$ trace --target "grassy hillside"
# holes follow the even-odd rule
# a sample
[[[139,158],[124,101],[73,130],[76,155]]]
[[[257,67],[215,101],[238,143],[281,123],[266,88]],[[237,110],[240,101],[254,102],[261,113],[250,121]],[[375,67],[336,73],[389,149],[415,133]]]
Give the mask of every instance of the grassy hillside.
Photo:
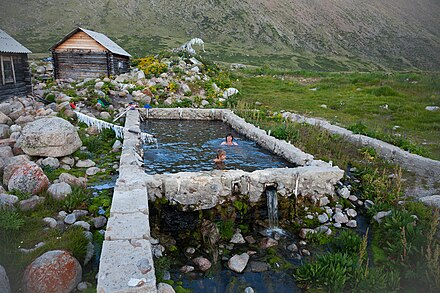
[[[181,1],[159,0],[146,1],[138,0],[85,0],[30,1],[17,0],[2,2],[0,12],[0,26],[34,52],[44,52],[77,25],[105,33],[134,55],[139,56],[158,51],[163,48],[175,47],[194,37],[201,37],[206,43],[208,57],[216,60],[245,63],[256,65],[269,64],[291,68],[322,71],[371,70],[384,68],[403,69],[413,68],[440,69],[440,3],[435,0],[381,0],[335,0],[321,1],[299,0],[235,0]]]
[[[262,103],[257,108],[275,111],[285,110],[305,115],[311,117],[321,117],[359,133],[385,140],[411,152],[440,160],[440,111],[429,112],[425,106],[440,105],[440,75],[424,73],[396,73],[392,74],[378,73],[330,73],[290,72],[258,69],[236,72],[234,86],[241,89],[241,101],[247,103],[249,107],[255,107],[256,102]]]

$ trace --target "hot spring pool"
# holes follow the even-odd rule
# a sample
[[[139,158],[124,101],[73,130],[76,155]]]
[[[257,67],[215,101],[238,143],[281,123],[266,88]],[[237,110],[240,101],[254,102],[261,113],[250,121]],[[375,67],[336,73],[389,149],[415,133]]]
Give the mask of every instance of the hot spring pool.
[[[238,169],[246,171],[252,171],[270,168],[274,168],[293,167],[293,165],[284,159],[277,156],[259,146],[254,142],[235,132],[231,127],[224,123],[219,121],[179,120],[147,120],[141,127],[142,131],[152,134],[157,138],[158,144],[150,144],[144,145],[144,161],[147,174],[153,174],[204,171],[209,171],[215,168],[213,160],[216,156],[217,150],[222,149],[226,151],[226,159],[224,169],[228,170]],[[238,146],[220,146],[229,132],[234,136],[234,141],[238,143]]]

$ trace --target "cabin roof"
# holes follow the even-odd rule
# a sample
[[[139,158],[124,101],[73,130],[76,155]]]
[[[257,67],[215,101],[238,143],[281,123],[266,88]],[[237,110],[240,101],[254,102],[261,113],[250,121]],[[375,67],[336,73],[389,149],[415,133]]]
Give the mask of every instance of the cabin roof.
[[[51,50],[55,49],[57,47],[72,36],[74,34],[80,31],[84,32],[85,33],[93,39],[112,53],[115,54],[131,57],[131,55],[105,35],[101,33],[93,31],[78,27],[68,34],[61,40],[49,49]]]
[[[27,53],[32,53],[31,51],[22,45],[17,41],[0,28],[0,52],[5,53],[24,53],[29,54]]]

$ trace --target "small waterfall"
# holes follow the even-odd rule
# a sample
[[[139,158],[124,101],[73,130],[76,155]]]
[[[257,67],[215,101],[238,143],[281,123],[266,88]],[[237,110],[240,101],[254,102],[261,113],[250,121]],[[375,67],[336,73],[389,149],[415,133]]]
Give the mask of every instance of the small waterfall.
[[[271,230],[278,229],[278,209],[277,192],[275,188],[270,186],[271,187],[267,187],[266,191],[267,201],[268,213],[269,225],[269,229]]]

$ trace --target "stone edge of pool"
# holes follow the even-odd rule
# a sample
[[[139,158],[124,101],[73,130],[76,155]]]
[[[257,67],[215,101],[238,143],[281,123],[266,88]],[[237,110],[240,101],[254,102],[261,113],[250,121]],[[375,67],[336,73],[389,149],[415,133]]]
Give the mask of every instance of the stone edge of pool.
[[[137,134],[125,130],[123,147],[120,160],[119,177],[116,182],[111,209],[101,255],[98,277],[97,292],[157,292],[151,248],[148,201],[165,196],[171,203],[183,205],[184,209],[208,209],[227,201],[236,195],[248,195],[250,203],[259,201],[267,186],[274,186],[281,196],[302,195],[310,195],[320,204],[329,199],[325,195],[334,195],[334,185],[344,176],[344,171],[323,161],[313,159],[312,155],[305,153],[289,143],[270,136],[264,131],[247,122],[229,110],[221,109],[159,108],[134,110],[127,112],[125,127],[140,133],[140,119],[220,120],[229,125],[236,131],[257,143],[264,148],[298,166],[294,168],[275,168],[247,172],[240,170],[219,170],[196,172],[183,172],[172,174],[147,175],[142,167],[142,144]],[[131,280],[138,280],[138,286],[132,287],[127,284]],[[152,265],[150,270],[146,273],[148,265]]]

